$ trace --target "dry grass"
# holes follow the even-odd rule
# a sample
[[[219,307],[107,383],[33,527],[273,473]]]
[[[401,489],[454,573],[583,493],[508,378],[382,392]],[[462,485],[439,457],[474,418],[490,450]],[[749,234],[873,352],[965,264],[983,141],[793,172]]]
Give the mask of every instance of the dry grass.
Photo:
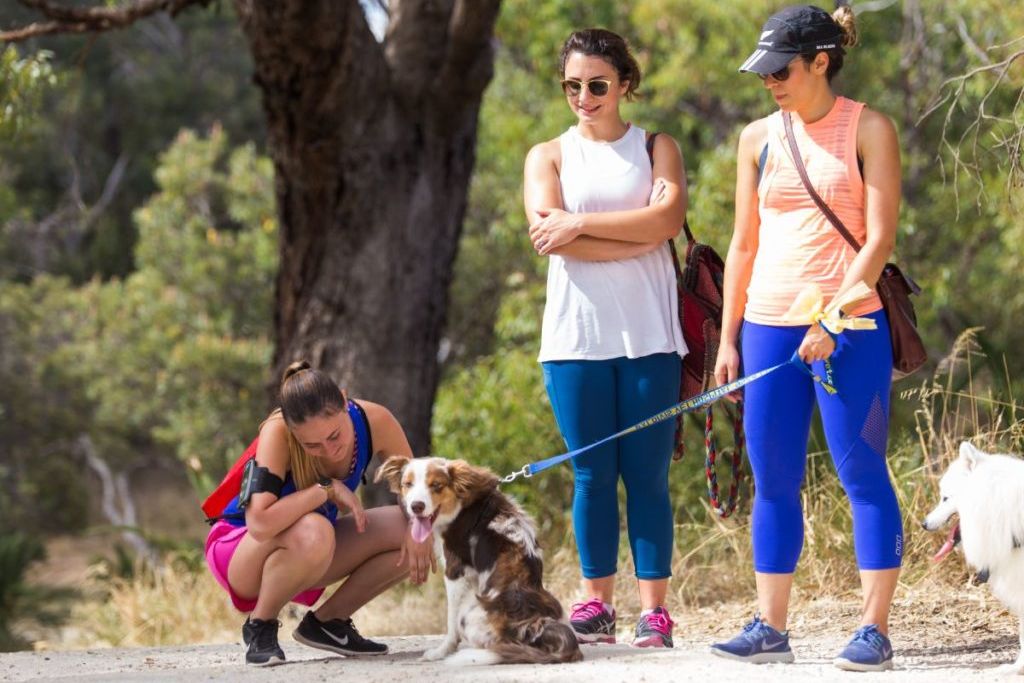
[[[1005,612],[989,595],[987,588],[968,585],[969,574],[960,558],[936,565],[929,560],[941,539],[920,529],[918,522],[935,503],[939,473],[965,436],[983,447],[1019,450],[1024,430],[1013,398],[995,398],[991,373],[977,375],[972,361],[978,354],[970,329],[963,335],[936,375],[899,392],[900,399],[916,403],[917,436],[892,443],[889,466],[905,522],[904,567],[893,613],[893,631],[941,623],[969,634]],[[133,579],[91,583],[95,599],[77,606],[70,626],[45,645],[55,647],[119,646],[225,642],[237,640],[241,616],[228,606],[227,597],[206,571],[193,571],[173,561],[163,572],[141,571]],[[678,526],[668,607],[682,628],[715,636],[733,630],[754,611],[754,589],[748,515],[742,514],[724,521],[705,508],[704,520]],[[825,453],[812,453],[804,491],[805,546],[796,577],[791,626],[795,632],[848,631],[859,613],[859,585],[853,550],[849,507]],[[443,582],[435,575],[423,588],[402,585],[376,600],[354,617],[366,635],[438,633],[444,630],[445,608]],[[566,605],[580,598],[578,564],[571,534],[563,533],[547,539],[546,584]],[[639,608],[627,545],[623,544],[615,600],[624,629],[637,617]],[[283,616],[287,634],[301,612],[291,607]],[[950,609],[951,600],[970,609]]]

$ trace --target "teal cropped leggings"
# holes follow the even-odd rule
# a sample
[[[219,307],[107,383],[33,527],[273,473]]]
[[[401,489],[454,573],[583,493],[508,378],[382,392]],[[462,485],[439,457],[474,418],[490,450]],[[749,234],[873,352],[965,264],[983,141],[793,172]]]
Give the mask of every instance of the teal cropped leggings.
[[[602,578],[616,573],[619,538],[618,482],[621,476],[625,487],[628,536],[638,579],[669,578],[673,543],[673,513],[669,495],[668,480],[676,421],[669,420],[603,445],[573,459],[574,475],[573,524],[584,578]],[[570,450],[580,448],[656,414],[678,402],[681,358],[673,352],[632,359],[623,358],[595,361],[554,361],[542,363],[546,387],[561,434]]]

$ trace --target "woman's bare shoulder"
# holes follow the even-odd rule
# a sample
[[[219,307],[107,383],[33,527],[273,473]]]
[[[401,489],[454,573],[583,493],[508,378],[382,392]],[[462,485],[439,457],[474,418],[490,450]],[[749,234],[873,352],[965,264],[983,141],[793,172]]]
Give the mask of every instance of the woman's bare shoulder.
[[[259,437],[261,444],[287,447],[288,439],[288,427],[279,409],[268,416],[260,426],[259,431]]]
[[[889,116],[865,106],[861,114],[858,126],[858,136],[862,142],[871,142],[877,140],[883,140],[887,138],[895,138],[897,134],[895,124]]]
[[[550,140],[533,145],[527,155],[527,164],[532,161],[539,162],[557,163],[561,155],[561,146],[559,138],[555,138]]]
[[[407,438],[402,427],[392,412],[385,406],[374,402],[361,399],[353,399],[365,412],[373,437],[375,451],[391,454],[397,454],[412,455]]]
[[[756,165],[763,149],[768,142],[769,132],[769,116],[748,123],[743,129],[740,134],[737,151],[738,159],[752,163]]]

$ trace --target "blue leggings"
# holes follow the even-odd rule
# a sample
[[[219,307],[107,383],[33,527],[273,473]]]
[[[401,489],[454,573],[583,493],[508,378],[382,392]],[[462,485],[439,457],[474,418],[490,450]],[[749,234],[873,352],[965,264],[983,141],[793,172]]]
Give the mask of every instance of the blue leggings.
[[[866,316],[875,320],[879,329],[847,331],[840,336],[838,348],[830,359],[837,395],[829,395],[796,367],[787,366],[745,387],[745,432],[755,485],[752,525],[754,570],[765,573],[793,573],[803,545],[803,520],[800,491],[805,470],[809,428],[814,405],[818,405],[830,454],[852,509],[855,553],[861,570],[880,570],[900,567],[903,541],[899,507],[887,471],[885,459],[887,439],[892,360],[888,323],[884,310]],[[744,321],[742,329],[742,356],[745,375],[789,359],[804,337],[807,327],[775,327]],[[816,362],[813,369],[824,377],[824,363]]]
[[[673,540],[673,514],[669,496],[668,473],[673,447],[675,420],[669,420],[603,445],[574,458],[575,485],[573,504],[573,522],[583,577],[590,579],[615,575],[619,540],[618,480],[621,475],[626,490],[627,530],[638,579],[669,578]],[[561,434],[570,450],[580,448],[640,421],[678,402],[681,358],[673,352],[630,359],[623,357],[597,361],[550,361],[542,364],[546,387]]]

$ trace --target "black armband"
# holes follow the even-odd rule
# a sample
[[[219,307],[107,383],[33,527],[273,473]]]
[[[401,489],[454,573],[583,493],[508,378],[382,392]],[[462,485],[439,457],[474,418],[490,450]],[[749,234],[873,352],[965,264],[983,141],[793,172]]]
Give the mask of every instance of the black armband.
[[[268,492],[279,497],[284,483],[282,479],[271,472],[268,468],[259,466],[254,457],[247,461],[244,467],[242,481],[239,494],[239,507],[243,508],[247,506],[253,494],[263,492]]]

